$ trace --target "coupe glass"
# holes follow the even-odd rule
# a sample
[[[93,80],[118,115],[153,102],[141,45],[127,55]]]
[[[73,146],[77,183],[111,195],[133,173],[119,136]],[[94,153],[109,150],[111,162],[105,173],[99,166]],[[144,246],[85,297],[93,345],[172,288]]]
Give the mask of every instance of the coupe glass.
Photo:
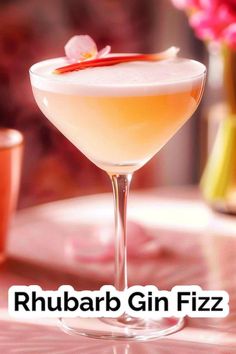
[[[97,77],[96,83],[79,84],[73,78],[74,73],[58,75],[48,74],[48,70],[65,65],[64,58],[58,58],[37,63],[30,68],[30,78],[35,99],[39,107],[44,114],[65,136],[93,162],[109,174],[112,184],[114,197],[115,219],[115,286],[117,290],[122,291],[128,287],[127,274],[127,241],[126,218],[127,202],[132,174],[150,160],[187,120],[195,111],[202,97],[206,71],[204,65],[192,60],[177,58],[166,61],[168,72],[174,72],[170,79],[145,85],[125,84],[126,76],[126,66],[117,65],[108,70],[117,76],[115,71],[119,69],[119,75],[123,75],[123,84],[115,85],[104,83],[107,68],[95,69],[95,75],[103,77],[101,86]],[[165,318],[153,319],[133,318],[125,314],[118,318],[72,318],[60,319],[61,326],[67,333],[103,339],[140,340],[155,339],[173,333],[182,328],[184,322],[184,318]],[[175,73],[184,68],[186,72],[180,79],[175,77]],[[137,70],[146,70],[145,63],[135,63]],[[85,77],[90,69],[79,72],[80,77]],[[190,67],[198,68],[191,73]]]

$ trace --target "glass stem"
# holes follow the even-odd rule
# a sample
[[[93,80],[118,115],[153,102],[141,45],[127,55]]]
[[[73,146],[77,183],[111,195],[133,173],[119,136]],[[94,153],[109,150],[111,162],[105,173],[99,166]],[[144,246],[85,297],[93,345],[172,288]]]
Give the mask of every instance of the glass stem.
[[[127,280],[127,224],[126,220],[127,210],[127,203],[129,191],[130,183],[132,178],[132,174],[111,174],[110,176],[112,183],[114,200],[115,218],[115,286],[118,291],[122,291],[126,289],[128,285]]]

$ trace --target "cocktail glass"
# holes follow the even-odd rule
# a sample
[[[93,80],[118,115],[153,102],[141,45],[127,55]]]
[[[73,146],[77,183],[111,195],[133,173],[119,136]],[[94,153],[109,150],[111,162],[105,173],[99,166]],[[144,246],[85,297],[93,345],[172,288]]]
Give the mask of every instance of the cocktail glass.
[[[109,67],[91,68],[76,72],[58,75],[52,74],[52,70],[65,64],[65,59],[59,58],[41,62],[32,66],[30,70],[31,83],[35,99],[39,107],[44,114],[66,137],[92,161],[99,167],[107,172],[111,179],[113,188],[115,212],[115,286],[117,290],[122,291],[128,287],[127,276],[127,242],[126,219],[127,201],[132,174],[150,160],[187,120],[195,111],[200,101],[203,91],[206,71],[204,65],[192,60],[177,58],[165,60],[159,63],[136,62],[127,64],[120,64]],[[77,318],[60,319],[61,325],[65,331],[69,333],[104,339],[137,340],[155,339],[172,333],[182,328],[184,322],[183,318],[171,318],[147,319],[132,317],[125,314],[118,318],[87,319]]]

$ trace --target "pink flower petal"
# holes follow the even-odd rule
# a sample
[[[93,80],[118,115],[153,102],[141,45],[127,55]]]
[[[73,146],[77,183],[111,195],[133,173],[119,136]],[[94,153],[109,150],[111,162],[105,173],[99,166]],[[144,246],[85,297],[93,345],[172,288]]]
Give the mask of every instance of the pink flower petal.
[[[111,46],[108,45],[106,46],[98,52],[97,57],[100,58],[98,57],[103,57],[110,53],[111,49]]]
[[[236,23],[234,23],[227,27],[223,33],[223,38],[226,44],[230,47],[235,50],[236,48]]]
[[[81,61],[89,59],[95,58],[97,54],[97,48],[96,44],[92,38],[88,35],[76,35],[78,36],[74,36],[66,43],[65,48],[65,52],[67,57],[75,61]]]
[[[222,4],[216,11],[211,9],[199,11],[193,14],[190,18],[190,24],[194,29],[197,35],[200,39],[213,40],[218,41],[222,39],[222,34],[225,29],[231,24],[236,22],[236,17],[234,13],[230,11],[228,7]]]
[[[179,9],[184,10],[188,10],[190,8],[199,8],[201,5],[201,0],[172,0],[173,5]],[[210,1],[208,0],[203,0],[206,1]]]
[[[190,18],[190,24],[194,29],[196,34],[200,39],[217,41],[219,43],[223,41],[225,42],[233,48],[235,48],[235,34],[236,14],[236,0],[172,0],[172,3],[178,8],[187,11]]]

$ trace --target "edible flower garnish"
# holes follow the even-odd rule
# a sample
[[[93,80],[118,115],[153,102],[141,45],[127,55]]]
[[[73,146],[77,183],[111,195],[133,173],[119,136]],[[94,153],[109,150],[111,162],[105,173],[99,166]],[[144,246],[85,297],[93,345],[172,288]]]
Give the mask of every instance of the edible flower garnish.
[[[65,53],[68,59],[78,62],[86,60],[89,60],[106,56],[110,51],[111,47],[108,45],[99,51],[98,52],[96,44],[94,41],[89,35],[76,35],[71,38],[66,44],[64,48],[65,49]]]
[[[52,72],[55,74],[61,74],[73,71],[84,70],[82,69],[104,66],[108,66],[126,62],[137,61],[157,61],[164,60],[175,57],[179,51],[179,48],[171,47],[163,52],[151,54],[135,54],[113,55],[107,56],[109,53],[111,48],[108,46],[104,47],[101,51],[97,52],[97,47],[95,43],[91,37],[87,35],[80,36],[75,36],[70,39],[67,43],[65,47],[66,56],[70,59],[74,61],[74,63],[61,67],[57,68]]]

